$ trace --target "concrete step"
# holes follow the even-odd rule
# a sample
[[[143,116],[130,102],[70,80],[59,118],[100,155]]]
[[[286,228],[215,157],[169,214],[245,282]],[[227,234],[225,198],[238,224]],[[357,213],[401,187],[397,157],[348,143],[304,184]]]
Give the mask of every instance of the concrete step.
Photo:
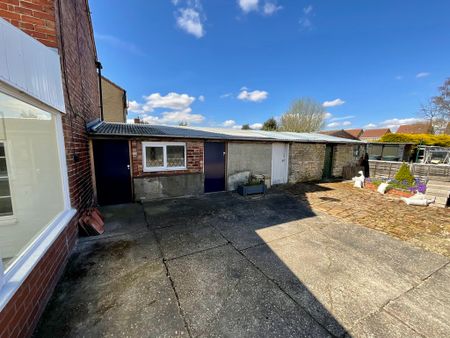
[[[427,188],[426,193],[433,196],[446,197],[448,198],[450,194],[450,191],[440,189],[432,188]]]
[[[440,197],[432,195],[429,195],[427,191],[426,198],[427,199],[434,199],[435,196],[436,200],[435,198],[435,204],[437,205],[441,205],[445,206],[447,204],[448,198],[446,197]]]

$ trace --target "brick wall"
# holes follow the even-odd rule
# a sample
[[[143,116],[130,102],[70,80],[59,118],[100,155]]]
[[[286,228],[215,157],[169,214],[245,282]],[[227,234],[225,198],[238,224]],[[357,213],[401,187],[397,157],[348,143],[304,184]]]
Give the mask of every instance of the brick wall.
[[[69,225],[63,231],[26,279],[14,296],[0,313],[0,337],[30,337],[62,273],[77,239],[77,222],[74,218]]]
[[[65,80],[65,91],[66,113],[62,118],[67,161],[70,196],[72,206],[78,210],[78,214],[53,244],[0,314],[0,337],[19,337],[30,336],[67,262],[68,257],[76,243],[78,232],[77,225],[78,215],[94,202],[88,140],[85,126],[86,122],[100,117],[99,93],[98,80],[95,62],[96,54],[89,11],[85,0],[62,0],[58,1],[48,0],[0,0],[0,16],[48,46],[58,48]]]
[[[131,143],[132,171],[133,177],[149,177],[160,176],[175,175],[195,173],[203,173],[204,141],[190,140],[189,141],[183,140],[178,140],[174,139],[168,140],[162,140],[153,139],[149,140],[132,140]],[[143,141],[152,142],[181,142],[186,143],[187,170],[166,171],[158,172],[144,172],[143,169],[142,144]]]
[[[319,180],[322,178],[324,165],[325,153],[325,144],[301,143],[292,143],[290,147],[289,156],[289,183]]]
[[[58,47],[54,0],[0,0],[0,17],[5,19],[31,36],[32,36],[46,45],[52,47]]]
[[[343,167],[347,165],[352,164],[352,165],[357,164],[360,156],[364,155],[364,146],[360,146],[360,151],[359,156],[354,156],[354,145],[350,144],[339,144],[334,146],[333,160],[332,175],[336,177],[342,177],[343,173]]]

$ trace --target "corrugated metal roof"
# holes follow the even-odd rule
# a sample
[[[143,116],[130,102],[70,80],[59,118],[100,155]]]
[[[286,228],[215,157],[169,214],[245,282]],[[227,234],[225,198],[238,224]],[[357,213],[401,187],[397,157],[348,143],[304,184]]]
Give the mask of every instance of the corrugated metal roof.
[[[186,138],[209,139],[240,140],[276,141],[285,142],[307,142],[330,143],[364,143],[359,141],[346,139],[315,133],[276,132],[256,130],[242,130],[219,128],[197,127],[177,127],[158,125],[102,122],[89,128],[89,134],[93,136],[122,136],[131,137],[135,136],[146,137],[163,137]]]

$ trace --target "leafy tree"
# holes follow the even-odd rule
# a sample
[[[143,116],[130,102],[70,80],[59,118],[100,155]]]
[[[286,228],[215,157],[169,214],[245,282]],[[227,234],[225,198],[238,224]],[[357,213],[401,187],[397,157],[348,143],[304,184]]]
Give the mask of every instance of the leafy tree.
[[[398,172],[396,174],[394,178],[399,182],[401,183],[405,181],[406,181],[409,186],[412,186],[414,182],[414,176],[412,175],[408,165],[405,163],[403,163],[400,168]]]
[[[181,121],[179,124],[179,126],[188,126],[188,122],[186,121]]]
[[[281,117],[279,129],[283,131],[298,132],[314,132],[318,131],[322,128],[324,123],[325,113],[323,105],[310,98],[301,98],[303,99],[296,100],[292,103],[288,111]]]
[[[278,124],[276,120],[272,117],[265,121],[261,129],[265,131],[276,131],[278,128]]]
[[[245,130],[250,130],[251,129],[249,125],[250,124],[246,124],[242,125],[242,128],[240,129]]]

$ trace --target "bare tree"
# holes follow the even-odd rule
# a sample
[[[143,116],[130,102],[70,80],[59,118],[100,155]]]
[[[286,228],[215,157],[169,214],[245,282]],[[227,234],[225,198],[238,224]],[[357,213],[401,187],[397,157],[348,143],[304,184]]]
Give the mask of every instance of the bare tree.
[[[310,98],[302,98],[294,101],[291,105],[288,111],[281,117],[279,129],[282,131],[301,132],[312,132],[319,131],[323,127],[325,114],[324,108],[321,104]]]
[[[421,106],[421,113],[434,129],[439,132],[445,130],[446,127],[450,120],[450,78],[445,80],[443,85],[438,88],[439,92],[439,95],[432,97],[427,104]]]

